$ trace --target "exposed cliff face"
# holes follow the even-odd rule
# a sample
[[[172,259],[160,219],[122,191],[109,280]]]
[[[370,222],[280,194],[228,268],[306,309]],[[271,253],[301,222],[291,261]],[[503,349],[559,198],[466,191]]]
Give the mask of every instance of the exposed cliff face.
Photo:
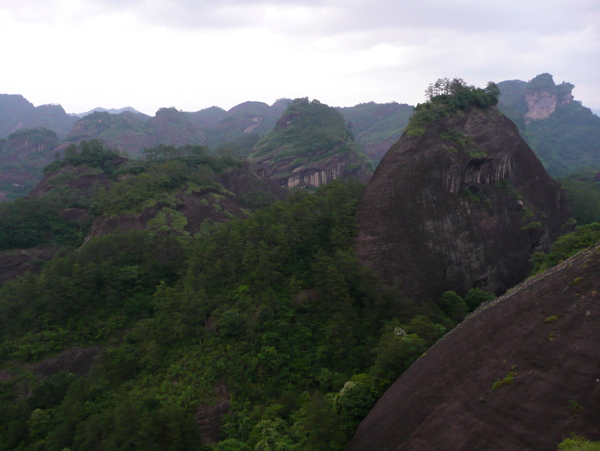
[[[551,74],[540,74],[529,82],[515,80],[505,81],[498,84],[501,94],[498,105],[502,112],[517,124],[522,134],[550,174],[555,177],[563,177],[582,167],[600,165],[600,118],[573,98],[572,92],[574,85],[564,82],[555,85]]]
[[[357,211],[359,231],[355,247],[359,257],[390,284],[396,284],[405,295],[421,302],[438,298],[446,289],[464,293],[473,286],[500,293],[524,279],[530,271],[529,257],[532,251],[545,251],[561,231],[561,225],[571,216],[563,191],[547,174],[529,147],[519,136],[516,126],[493,106],[485,110],[474,108],[432,121],[423,136],[411,137],[405,133],[385,156],[365,190]]]
[[[505,296],[482,307],[434,346],[405,372],[383,396],[362,423],[346,449],[350,451],[371,450],[449,451],[464,450],[507,450],[528,449],[554,451],[562,439],[574,433],[582,434],[593,440],[600,440],[600,375],[597,370],[600,359],[600,345],[597,338],[600,327],[600,304],[598,300],[600,289],[600,246],[573,256],[562,264],[519,286]]]
[[[50,261],[59,249],[59,246],[38,246],[28,249],[13,249],[0,251],[0,286],[9,280],[22,275],[28,272],[38,272],[44,262]]]
[[[570,89],[567,93],[562,93],[560,96],[555,92],[548,90],[537,90],[525,93],[525,100],[528,107],[528,111],[525,116],[527,119],[540,120],[547,119],[555,112],[557,108],[573,101],[573,97]]]
[[[315,100],[311,102],[306,99],[296,99],[286,110],[277,123],[273,132],[264,137],[254,148],[250,158],[265,168],[269,176],[282,185],[290,188],[311,186],[316,187],[341,177],[353,177],[365,182],[370,178],[370,165],[367,158],[360,151],[345,123],[343,117],[334,109]]]

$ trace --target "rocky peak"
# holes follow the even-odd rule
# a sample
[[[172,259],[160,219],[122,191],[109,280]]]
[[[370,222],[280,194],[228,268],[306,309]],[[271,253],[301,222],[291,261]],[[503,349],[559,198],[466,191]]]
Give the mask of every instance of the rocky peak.
[[[559,85],[555,85],[552,75],[548,74],[541,74],[534,78],[527,86],[525,94],[525,100],[527,104],[528,110],[525,116],[526,120],[541,120],[546,119],[556,111],[556,109],[573,101],[574,98],[572,94],[573,85],[565,82]]]
[[[365,181],[370,177],[370,164],[366,156],[361,153],[341,114],[333,108],[316,100],[310,101],[305,97],[293,101],[283,113],[277,122],[274,130],[258,142],[250,156],[253,161],[263,166],[269,176],[282,185],[290,188],[311,186],[316,187],[342,177],[350,177]]]
[[[446,289],[462,293],[476,287],[500,293],[524,279],[530,271],[529,257],[532,251],[545,251],[561,231],[561,225],[571,216],[562,188],[548,176],[540,162],[518,134],[517,127],[493,105],[485,109],[472,106],[464,111],[455,111],[429,121],[424,128],[417,126],[418,112],[400,139],[386,154],[366,188],[357,211],[359,230],[355,248],[360,258],[390,284],[398,286],[405,296],[421,302],[436,300]]]

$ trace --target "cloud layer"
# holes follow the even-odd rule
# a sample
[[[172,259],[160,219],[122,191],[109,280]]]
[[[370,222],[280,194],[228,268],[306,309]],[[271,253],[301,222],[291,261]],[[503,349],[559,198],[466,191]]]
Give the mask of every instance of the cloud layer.
[[[128,104],[151,113],[159,107],[172,105],[191,111],[217,104],[227,108],[247,99],[273,101],[278,97],[310,96],[335,105],[349,105],[364,101],[396,101],[414,104],[422,100],[425,87],[439,77],[461,77],[471,84],[484,85],[488,80],[529,79],[542,72],[551,72],[557,81],[566,80],[576,85],[575,96],[591,107],[600,108],[600,95],[597,76],[600,71],[600,4],[595,0],[546,0],[483,2],[476,0],[369,0],[223,0],[219,2],[200,0],[0,0],[0,59],[12,69],[0,74],[0,92],[20,92],[35,103],[60,102],[71,112],[99,106],[118,107]]]

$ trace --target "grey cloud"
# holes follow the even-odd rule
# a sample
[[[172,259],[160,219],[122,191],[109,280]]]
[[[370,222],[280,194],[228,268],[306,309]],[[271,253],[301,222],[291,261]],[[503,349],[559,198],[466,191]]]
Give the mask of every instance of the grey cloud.
[[[110,10],[128,10],[143,20],[175,27],[259,27],[268,25],[292,33],[314,32],[331,35],[344,32],[365,30],[374,31],[385,28],[428,29],[459,29],[465,31],[506,31],[529,30],[541,33],[549,33],[576,28],[588,23],[598,23],[600,19],[600,3],[595,0],[572,0],[568,2],[545,0],[506,0],[502,2],[483,2],[479,0],[432,0],[425,2],[417,0],[223,0],[218,2],[206,0],[86,0],[98,7]],[[315,20],[308,21],[304,27],[288,27],[286,23],[275,24],[267,23],[267,8],[290,9],[298,7],[310,8],[315,12]],[[331,14],[316,14],[327,9]]]
[[[366,31],[377,32],[386,29],[420,30],[427,29],[448,29],[466,32],[512,32],[525,30],[545,34],[580,28],[588,24],[600,24],[600,3],[596,0],[573,0],[567,1],[547,0],[509,0],[491,2],[476,0],[243,0],[79,0],[78,7],[86,6],[96,13],[129,12],[135,15],[140,21],[172,28],[193,28],[268,27],[289,35],[334,35],[342,33]],[[26,18],[26,11],[42,10],[49,18],[59,5],[55,0],[0,0],[0,9],[10,10]],[[310,13],[307,21],[295,20],[273,23],[270,19],[269,10],[292,11],[296,8],[306,8]]]

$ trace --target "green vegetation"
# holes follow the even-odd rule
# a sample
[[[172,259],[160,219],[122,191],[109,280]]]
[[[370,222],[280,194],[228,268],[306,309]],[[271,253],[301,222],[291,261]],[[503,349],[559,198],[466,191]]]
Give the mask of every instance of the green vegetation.
[[[578,170],[559,180],[565,190],[572,209],[573,216],[577,221],[578,224],[582,225],[594,222],[600,222],[600,177],[598,177],[600,170],[594,167],[589,167]]]
[[[477,309],[480,305],[495,298],[495,294],[476,288],[475,288],[468,291],[463,299],[453,291],[445,291],[438,301],[439,306],[446,317],[456,322],[462,321],[468,313],[472,312]]]
[[[543,324],[549,324],[555,322],[561,317],[564,316],[561,314],[557,314],[559,315],[552,315],[548,317],[544,320]]]
[[[413,108],[409,105],[392,103],[380,104],[370,102],[359,104],[353,107],[338,108],[346,120],[348,128],[353,134],[360,147],[376,165],[392,143],[398,140],[408,123],[409,119],[413,112]]]
[[[537,252],[533,254],[531,260],[534,265],[534,269],[533,274],[537,274],[558,264],[576,253],[593,245],[600,240],[600,223],[593,223],[583,226],[578,226],[575,231],[562,236],[553,244],[549,253],[545,253]]]
[[[531,222],[524,226],[520,228],[520,230],[525,231],[533,230],[537,230],[542,228],[542,226],[541,222],[535,221],[533,222]]]
[[[509,385],[513,383],[515,378],[517,374],[516,369],[514,366],[511,370],[504,378],[497,381],[492,385],[492,390],[496,390],[507,385]]]
[[[352,134],[340,113],[333,108],[321,103],[316,99],[309,102],[307,98],[300,98],[293,101],[285,111],[275,130],[263,137],[256,145],[250,157],[254,160],[272,157],[273,161],[289,160],[292,166],[308,165],[318,161],[324,161],[328,158],[337,155],[351,154],[361,163],[371,169],[371,164],[366,156],[359,151]]]
[[[425,133],[427,124],[438,118],[444,117],[469,108],[473,107],[485,109],[498,103],[498,99],[500,92],[497,86],[491,81],[485,89],[469,86],[461,79],[457,78],[450,80],[446,78],[438,80],[427,88],[426,93],[428,102],[422,104],[418,104],[415,108],[415,114],[410,118],[409,123],[405,130],[406,134],[411,137],[421,136]]]
[[[569,409],[574,416],[576,416],[582,413],[585,409],[578,402],[573,400],[569,400],[568,405],[569,405]]]
[[[63,158],[57,157],[56,161],[52,163],[44,168],[44,174],[55,171],[62,167],[69,166],[86,166],[99,168],[108,175],[113,175],[115,169],[114,160],[122,157],[119,152],[109,148],[100,140],[93,139],[88,142],[84,140],[78,145],[72,144],[65,149],[65,153]]]
[[[573,434],[571,438],[564,439],[558,446],[558,451],[600,451],[600,442],[593,442],[588,440],[584,437],[580,435]]]
[[[491,204],[489,199],[483,190],[475,186],[471,186],[464,189],[460,194],[462,196],[470,202],[474,202],[481,203],[488,208]]]
[[[65,206],[51,200],[41,199],[18,199],[13,202],[7,203],[0,203],[0,250],[16,248],[29,248],[39,245],[48,245],[55,244],[76,246],[82,243],[90,224],[81,225],[76,222],[67,220],[58,214]]]
[[[570,93],[574,86],[568,83],[555,84],[550,74],[542,74],[527,83],[515,80],[498,83],[501,93],[499,105],[500,110],[516,123],[521,135],[543,163],[550,175],[554,177],[563,177],[580,168],[600,165],[600,158],[597,151],[600,140],[600,118],[576,101],[571,101]],[[526,94],[535,91],[544,91],[558,100],[556,110],[547,119],[533,120],[524,118],[529,110],[526,100]]]
[[[178,223],[177,211],[165,209],[155,219],[155,229],[114,234],[92,240],[46,264],[39,275],[30,274],[10,282],[0,289],[0,362],[12,377],[0,382],[0,441],[5,449],[209,449],[201,445],[196,416],[198,408],[219,402],[215,387],[225,387],[232,406],[223,420],[219,449],[340,449],[386,387],[456,322],[434,306],[418,307],[383,286],[368,268],[361,265],[350,247],[356,231],[353,215],[363,186],[350,181],[331,183],[312,193],[299,192],[244,219],[210,227],[211,232],[186,241],[179,238],[175,227],[161,231],[165,222]],[[34,375],[34,362],[75,346],[97,346],[99,356],[86,378],[57,372],[42,380]],[[132,173],[158,164],[183,163],[158,153],[154,161],[143,161],[129,167]],[[121,165],[112,174],[123,173]]]

